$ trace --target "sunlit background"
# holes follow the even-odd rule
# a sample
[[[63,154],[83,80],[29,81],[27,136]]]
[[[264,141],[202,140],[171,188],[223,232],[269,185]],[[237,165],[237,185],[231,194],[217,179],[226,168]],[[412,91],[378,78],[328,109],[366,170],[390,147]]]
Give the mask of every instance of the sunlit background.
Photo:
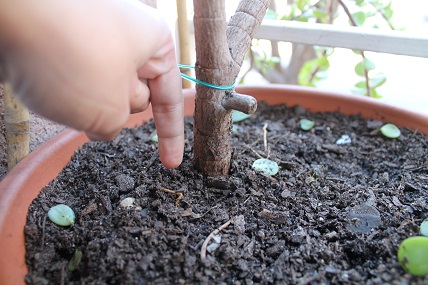
[[[387,79],[386,83],[378,88],[378,92],[382,96],[379,100],[424,113],[428,113],[427,69],[428,65],[428,58],[422,58],[371,52],[366,52],[366,56],[371,60],[376,63],[377,71],[385,73]],[[362,79],[355,74],[354,67],[362,58],[348,49],[336,48],[333,54],[329,57],[330,67],[326,73],[326,78],[316,84],[317,88],[352,94],[354,90],[355,83]],[[428,37],[428,0],[392,0],[392,9],[394,13],[392,19],[395,27],[413,33]],[[158,9],[166,16],[172,30],[176,31],[176,21],[177,17],[176,6],[176,1],[166,0],[157,0]],[[255,72],[250,72],[246,77],[244,83],[259,84],[264,84],[268,83],[262,76]],[[226,18],[229,19],[233,14],[240,0],[226,0]],[[283,64],[287,64],[287,59],[290,53],[290,43],[280,43],[280,52]],[[348,17],[339,9],[339,15],[334,24],[348,25]],[[285,0],[276,0],[277,12],[285,11],[287,5]],[[192,21],[193,13],[193,0],[187,0],[188,19]],[[192,45],[191,51],[194,62],[194,46]],[[243,66],[243,71],[248,68],[248,64]],[[193,41],[193,33],[191,36]]]

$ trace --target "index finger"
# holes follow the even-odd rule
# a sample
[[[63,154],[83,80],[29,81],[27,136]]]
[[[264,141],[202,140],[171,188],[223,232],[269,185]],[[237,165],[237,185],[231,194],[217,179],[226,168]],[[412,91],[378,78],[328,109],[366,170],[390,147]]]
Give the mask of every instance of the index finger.
[[[150,97],[155,122],[159,141],[158,145],[160,157],[163,165],[168,168],[173,168],[178,166],[182,163],[184,144],[184,101],[181,88],[181,79],[178,66],[176,65],[167,72],[152,79],[148,80],[151,96]]]

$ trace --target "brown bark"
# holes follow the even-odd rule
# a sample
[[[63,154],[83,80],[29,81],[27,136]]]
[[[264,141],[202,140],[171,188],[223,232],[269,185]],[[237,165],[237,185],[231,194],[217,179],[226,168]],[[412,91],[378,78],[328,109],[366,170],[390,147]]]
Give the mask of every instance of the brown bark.
[[[196,76],[199,80],[222,86],[230,85],[234,83],[239,72],[246,53],[251,44],[251,40],[259,27],[269,5],[270,0],[241,0],[235,14],[230,20],[228,25],[226,24],[224,0],[210,1],[194,0],[194,8],[195,12],[194,19],[196,47]],[[223,100],[227,92],[229,97],[234,91],[224,91],[197,85],[196,87],[194,135],[194,163],[196,168],[203,173],[210,176],[227,175],[229,171],[231,155],[230,137],[231,133],[231,109],[226,109],[224,105],[229,106],[230,100]],[[254,110],[256,108],[248,108]],[[250,100],[248,102],[255,102]]]
[[[13,94],[11,86],[6,82],[4,85],[4,111],[5,131],[5,135],[7,143],[7,150],[8,170],[12,169],[17,163],[29,153],[29,112],[27,108],[23,106],[16,96]]]

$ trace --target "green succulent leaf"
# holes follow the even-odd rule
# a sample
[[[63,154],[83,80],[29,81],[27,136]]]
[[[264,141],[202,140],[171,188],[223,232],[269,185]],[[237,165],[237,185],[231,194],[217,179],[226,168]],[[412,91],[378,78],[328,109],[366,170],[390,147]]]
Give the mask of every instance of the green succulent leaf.
[[[413,275],[418,276],[423,276],[428,275],[428,237],[422,236],[414,236],[406,239],[400,244],[397,255],[398,260],[401,265],[405,271]]]
[[[307,131],[311,129],[315,126],[315,122],[307,119],[301,119],[299,123],[301,129],[305,131]]]
[[[261,158],[263,159],[258,159],[253,163],[252,168],[256,170],[256,171],[260,171],[267,175],[271,176],[277,174],[279,170],[278,164],[275,162],[271,160]]]
[[[232,122],[234,123],[242,121],[250,117],[252,116],[250,115],[246,114],[242,112],[236,110],[232,110]]]
[[[380,128],[380,131],[385,137],[390,138],[398,138],[401,134],[400,130],[396,125],[389,123],[387,123]]]
[[[63,204],[59,204],[51,208],[48,212],[48,216],[51,221],[58,225],[63,226],[69,226],[73,224],[74,224],[75,218],[75,214],[73,210],[68,206]]]

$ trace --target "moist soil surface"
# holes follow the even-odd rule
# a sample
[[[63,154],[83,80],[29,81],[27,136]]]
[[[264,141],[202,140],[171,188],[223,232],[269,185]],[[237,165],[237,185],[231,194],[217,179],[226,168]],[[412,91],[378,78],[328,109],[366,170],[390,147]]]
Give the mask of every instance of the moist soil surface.
[[[179,168],[168,170],[161,165],[155,143],[150,140],[155,128],[153,121],[134,129],[124,129],[113,142],[91,142],[80,148],[57,178],[44,188],[30,206],[26,227],[26,258],[29,270],[26,280],[28,284],[428,284],[428,277],[413,277],[402,269],[396,257],[398,247],[405,238],[419,235],[419,225],[428,215],[428,138],[421,133],[403,128],[398,139],[387,139],[379,133],[380,122],[336,113],[310,113],[299,107],[272,106],[260,103],[258,110],[251,118],[238,123],[232,136],[233,155],[229,177],[210,178],[199,174],[192,165],[193,120],[186,117],[186,135],[184,161]],[[51,222],[47,215],[49,208],[58,204],[67,204],[76,212],[76,221],[71,227],[61,227]],[[257,158],[268,158],[278,163],[280,172],[272,176],[253,170],[252,165]],[[310,131],[300,130],[299,121],[304,118],[315,121],[317,125]],[[352,141],[342,145],[335,142],[346,134]]]

